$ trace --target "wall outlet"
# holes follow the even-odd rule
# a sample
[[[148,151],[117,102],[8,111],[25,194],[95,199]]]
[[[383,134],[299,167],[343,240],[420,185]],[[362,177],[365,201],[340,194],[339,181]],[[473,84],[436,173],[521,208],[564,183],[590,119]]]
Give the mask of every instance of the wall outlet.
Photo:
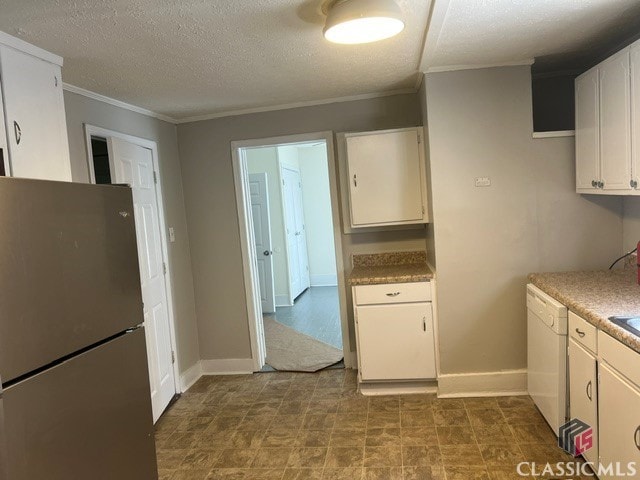
[[[176,240],[175,231],[174,227],[169,227],[169,239],[171,243],[174,243]]]
[[[475,180],[475,186],[478,187],[487,187],[491,186],[491,181],[490,177],[476,177]]]

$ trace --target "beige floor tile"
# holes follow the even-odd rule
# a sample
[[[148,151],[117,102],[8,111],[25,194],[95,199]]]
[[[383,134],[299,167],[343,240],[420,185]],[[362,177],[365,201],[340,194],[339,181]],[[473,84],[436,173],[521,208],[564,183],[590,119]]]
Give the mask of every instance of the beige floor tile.
[[[262,447],[293,447],[295,444],[299,431],[300,430],[294,429],[271,428],[266,431],[262,441]]]
[[[477,409],[467,409],[467,414],[472,426],[490,426],[498,424],[507,424],[506,420],[501,410],[497,407],[493,408]]]
[[[472,466],[474,467],[462,466],[445,466],[446,476],[447,480],[490,480],[488,470],[484,467]]]
[[[298,432],[298,435],[295,441],[295,447],[327,447],[329,446],[332,430],[307,430],[303,429]]]
[[[497,424],[496,425],[482,426],[476,426],[472,428],[475,435],[476,439],[479,444],[496,444],[515,443],[515,438],[513,434],[512,429],[508,424]]]
[[[507,444],[503,445],[480,445],[479,447],[486,465],[514,465],[520,462],[524,461],[524,456],[518,445],[514,444]]]
[[[249,468],[251,465],[258,451],[254,449],[224,449],[215,464],[215,468]]]
[[[472,397],[470,398],[464,398],[463,401],[465,408],[470,409],[477,409],[498,408],[498,405],[496,397]]]
[[[369,401],[369,412],[399,412],[400,408],[400,401],[399,397],[395,396],[381,396],[379,397],[371,397]]]
[[[400,467],[403,465],[401,447],[399,446],[395,446],[375,447],[365,446],[364,455],[364,467],[392,467],[396,466]]]
[[[508,408],[502,408],[502,411],[505,418],[510,425],[537,424],[542,425],[546,424],[545,420],[535,406],[531,405],[527,406]]]
[[[178,467],[179,470],[189,469],[194,470],[203,469],[210,470],[214,467],[220,456],[222,450],[202,449],[197,449],[191,451],[183,458]]]
[[[303,429],[319,430],[326,429],[333,429],[336,419],[336,415],[329,413],[307,413],[304,418],[302,425]]]
[[[307,468],[287,468],[284,473],[282,480],[321,480],[323,472],[322,468],[311,469]]]
[[[445,466],[485,466],[484,460],[478,446],[472,445],[454,445],[441,445],[440,447],[442,462]]]
[[[400,417],[401,423],[402,428],[413,427],[431,427],[435,426],[434,414],[432,410],[430,409],[426,411],[401,411]]]
[[[334,447],[345,446],[365,446],[366,432],[365,428],[355,429],[339,429],[335,428],[332,432],[330,440],[330,446]]]
[[[363,477],[363,468],[359,467],[341,468],[325,467],[322,478],[324,480],[361,480]]]
[[[402,467],[383,467],[369,468],[365,467],[363,474],[363,480],[403,480],[403,476]]]
[[[408,467],[404,466],[403,469],[403,480],[445,480],[445,476],[444,467],[440,466],[412,467]]]
[[[385,446],[400,446],[401,442],[400,428],[374,428],[372,429],[367,429],[365,442],[366,446],[378,447]]]
[[[325,463],[328,451],[328,448],[310,447],[312,448],[294,448],[288,459],[287,467],[299,469],[302,468],[322,468]]]
[[[436,465],[441,463],[441,457],[440,448],[437,446],[402,446],[402,456],[403,466],[411,466],[422,467]]]
[[[438,445],[438,439],[435,427],[417,427],[413,428],[401,428],[401,444],[409,446],[412,445]]]
[[[438,410],[434,412],[434,421],[436,426],[470,426],[470,422],[467,413],[466,409],[444,409],[442,410]]]
[[[327,468],[346,468],[361,467],[363,466],[364,452],[364,447],[335,447],[331,446],[328,451],[325,466]]]
[[[367,414],[355,413],[338,413],[335,419],[334,428],[340,429],[355,428],[365,428],[367,425]]]
[[[468,427],[436,427],[439,445],[467,445],[471,444],[474,445],[477,443],[472,429]]]
[[[287,466],[288,460],[294,448],[286,447],[281,447],[277,448],[259,448],[251,465],[252,468],[257,468],[272,469],[281,468],[283,469]]]
[[[400,428],[400,413],[398,409],[397,411],[393,412],[376,412],[369,411],[367,422],[367,428]]]

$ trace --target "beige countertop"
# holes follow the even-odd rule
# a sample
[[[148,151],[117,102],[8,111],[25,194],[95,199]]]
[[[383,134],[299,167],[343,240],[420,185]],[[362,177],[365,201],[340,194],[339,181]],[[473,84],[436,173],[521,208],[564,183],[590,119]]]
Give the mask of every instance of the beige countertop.
[[[584,272],[538,273],[529,275],[529,280],[540,289],[566,306],[572,311],[589,322],[631,348],[640,353],[640,338],[608,320],[609,316],[640,316],[640,287],[637,283],[637,274],[635,269]]]
[[[426,252],[418,251],[410,252],[397,252],[378,254],[354,254],[353,259],[353,269],[348,279],[350,285],[369,285],[391,283],[423,282],[431,280],[434,276],[426,261]]]

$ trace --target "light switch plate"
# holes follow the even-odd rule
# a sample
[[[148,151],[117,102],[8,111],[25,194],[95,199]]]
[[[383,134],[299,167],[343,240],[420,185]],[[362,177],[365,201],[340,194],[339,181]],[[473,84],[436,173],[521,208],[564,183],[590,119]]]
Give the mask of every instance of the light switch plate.
[[[475,186],[478,187],[487,187],[491,186],[491,179],[488,177],[476,177],[475,180]]]
[[[175,231],[174,227],[169,227],[169,239],[171,243],[174,243],[176,239],[175,235]]]

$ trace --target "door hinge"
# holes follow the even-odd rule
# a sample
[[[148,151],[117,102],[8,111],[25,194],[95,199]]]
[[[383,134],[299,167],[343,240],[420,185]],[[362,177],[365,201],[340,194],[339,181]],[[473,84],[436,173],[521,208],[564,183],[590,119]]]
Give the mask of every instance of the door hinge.
[[[164,261],[162,265],[163,270],[163,274],[166,275],[167,273],[167,269],[166,264]]]
[[[172,364],[175,364],[175,352],[173,351],[171,351],[171,360]]]
[[[153,176],[154,184],[155,184],[159,183],[157,181],[157,175],[156,171],[153,171]]]

